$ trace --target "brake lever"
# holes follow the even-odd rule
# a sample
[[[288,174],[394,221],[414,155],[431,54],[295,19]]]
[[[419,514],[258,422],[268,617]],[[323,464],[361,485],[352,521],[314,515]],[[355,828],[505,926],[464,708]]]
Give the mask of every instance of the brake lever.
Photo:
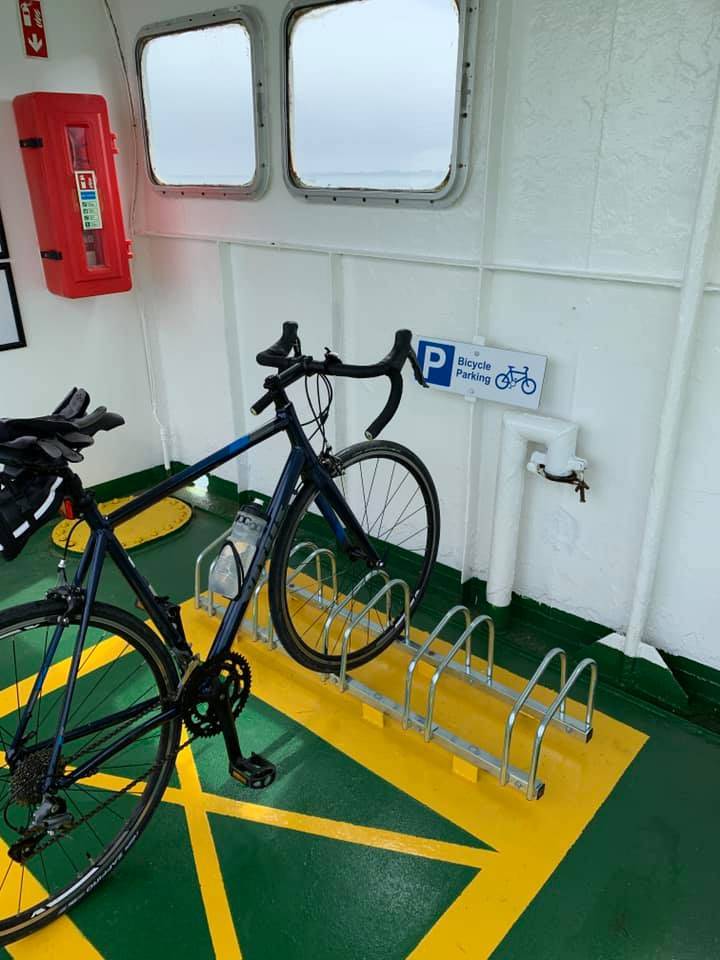
[[[324,349],[324,359],[326,363],[330,365],[337,364],[341,364],[342,360],[336,353],[326,346]]]
[[[408,355],[415,379],[422,387],[429,388],[429,384],[425,380],[414,349],[410,347]]]

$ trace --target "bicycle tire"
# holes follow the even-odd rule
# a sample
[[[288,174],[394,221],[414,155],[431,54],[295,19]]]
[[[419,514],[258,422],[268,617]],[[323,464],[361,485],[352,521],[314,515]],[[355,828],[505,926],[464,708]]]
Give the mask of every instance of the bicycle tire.
[[[505,373],[502,373],[497,375],[495,379],[495,383],[498,388],[499,389],[503,390],[507,389],[510,384],[509,374]]]
[[[179,718],[174,718],[160,726],[156,768],[149,777],[142,794],[125,794],[139,798],[132,814],[100,854],[85,866],[83,873],[61,890],[10,917],[0,919],[0,944],[5,945],[24,937],[58,918],[92,891],[116,868],[147,825],[163,794],[173,769],[180,739],[181,723]],[[95,603],[90,618],[90,627],[110,637],[118,637],[143,658],[157,684],[160,697],[169,699],[176,691],[178,680],[175,665],[167,649],[160,640],[142,621],[123,610],[103,603]],[[61,601],[47,600],[22,605],[0,612],[0,646],[12,637],[15,656],[15,636],[21,636],[34,628],[52,628],[66,612],[66,604]],[[44,891],[45,886],[39,864],[36,863],[33,877]],[[80,618],[80,612],[70,618],[70,626],[76,626]],[[38,858],[27,860],[27,871]],[[43,870],[47,881],[47,873],[43,857]],[[114,665],[121,659],[119,655],[116,661],[107,661]],[[11,860],[5,847],[5,859]],[[71,829],[66,838],[74,836]],[[0,876],[6,871],[3,865]],[[93,832],[100,838],[93,826]]]
[[[302,487],[288,511],[273,552],[269,576],[269,602],[274,627],[285,650],[301,665],[318,672],[339,672],[341,655],[321,651],[304,642],[297,630],[289,609],[287,584],[289,571],[293,570],[290,556],[301,522],[308,512],[318,492],[316,487],[311,481]],[[351,446],[336,456],[344,471],[367,460],[380,459],[400,465],[412,476],[420,491],[427,519],[428,529],[425,546],[416,565],[417,571],[410,586],[411,592],[410,613],[414,612],[422,600],[438,552],[440,529],[440,513],[437,492],[430,473],[420,459],[411,451],[399,444],[387,441],[372,441]],[[404,624],[404,614],[399,614],[378,636],[361,649],[349,652],[347,658],[347,668],[359,667],[373,659],[385,650],[399,634]],[[376,583],[371,592],[377,590],[380,584]],[[369,518],[366,525],[371,529]]]
[[[535,393],[537,388],[537,384],[535,380],[531,378],[527,377],[521,383],[521,389],[524,394],[529,396]],[[526,388],[531,387],[531,390]]]

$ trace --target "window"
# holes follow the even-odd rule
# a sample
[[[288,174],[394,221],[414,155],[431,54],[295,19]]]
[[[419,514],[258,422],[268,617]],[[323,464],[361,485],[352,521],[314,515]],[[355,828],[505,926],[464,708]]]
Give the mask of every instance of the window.
[[[319,6],[297,6],[287,18],[286,139],[286,177],[291,187],[308,197],[368,199],[372,197],[436,200],[447,197],[458,185],[458,148],[461,123],[466,118],[467,56],[459,57],[465,26],[465,10],[454,0],[343,0]]]
[[[262,120],[258,108],[262,86],[259,76],[259,28],[251,12],[242,7],[228,12],[217,11],[146,28],[141,34],[137,46],[137,60],[142,92],[148,163],[151,179],[163,192],[183,195],[230,196],[257,195],[264,186],[266,166]]]

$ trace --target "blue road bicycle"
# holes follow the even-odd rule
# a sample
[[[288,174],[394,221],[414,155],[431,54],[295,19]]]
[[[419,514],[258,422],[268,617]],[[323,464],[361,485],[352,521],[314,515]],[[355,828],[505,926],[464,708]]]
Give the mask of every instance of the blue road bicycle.
[[[500,390],[511,389],[518,385],[521,387],[522,392],[528,396],[534,394],[537,388],[537,384],[535,380],[529,376],[529,368],[527,365],[521,370],[509,365],[508,370],[496,376],[495,383]]]
[[[260,364],[276,368],[252,410],[257,414],[274,406],[272,420],[105,516],[69,465],[78,461],[97,433],[121,426],[122,418],[101,408],[89,414],[86,391],[74,390],[50,417],[0,422],[0,547],[6,559],[13,558],[61,500],[90,527],[89,542],[70,581],[61,561],[57,586],[42,600],[0,612],[0,942],[9,943],[57,917],[96,887],[117,865],[149,821],[171,776],[177,752],[197,737],[223,736],[231,776],[252,789],[269,785],[276,775],[273,764],[259,755],[242,753],[235,723],[251,691],[249,663],[231,647],[269,557],[269,605],[276,633],[289,654],[311,670],[331,672],[339,670],[339,638],[353,613],[373,599],[381,578],[401,577],[411,585],[411,611],[420,603],[438,550],[439,506],[432,478],[419,459],[403,446],[375,439],[396,413],[403,392],[402,367],[410,360],[417,381],[424,382],[411,345],[411,331],[398,331],[392,351],[376,365],[348,365],[327,349],[321,361],[302,354],[296,324],[285,323],[281,339],[256,357]],[[199,477],[280,433],[287,436],[291,450],[265,512],[265,526],[246,571],[236,553],[238,592],[230,601],[205,659],[198,657],[183,629],[180,608],[167,597],[158,596],[117,539],[117,526]],[[332,377],[362,379],[388,377],[391,391],[383,411],[366,431],[366,441],[334,454],[326,440],[325,427],[332,401]],[[404,628],[403,606],[382,603],[350,637],[348,667],[361,666],[382,652]],[[153,628],[128,612],[98,600],[104,563],[109,556],[133,591]],[[327,573],[298,560],[309,541],[335,558]],[[303,424],[286,391],[302,379],[312,414]],[[334,612],[334,631],[323,629],[330,611]]]

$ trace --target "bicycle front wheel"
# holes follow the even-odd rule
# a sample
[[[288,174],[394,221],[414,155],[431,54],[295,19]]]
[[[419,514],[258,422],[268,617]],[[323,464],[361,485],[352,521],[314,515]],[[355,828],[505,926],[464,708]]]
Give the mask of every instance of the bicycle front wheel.
[[[33,711],[18,758],[8,765],[6,752],[59,618],[65,616],[66,606],[62,601],[41,601],[0,612],[0,890],[0,944],[6,944],[24,936],[58,916],[92,890],[116,866],[143,830],[161,797],[173,768],[180,735],[180,720],[174,717],[149,729],[56,795],[57,821],[51,828],[35,829],[32,820],[42,801],[42,785],[66,688],[70,658],[77,633],[79,614],[70,619]],[[59,765],[66,774],[81,767],[144,722],[160,716],[173,697],[177,683],[176,669],[164,645],[141,621],[122,610],[99,603],[94,605],[70,711]]]
[[[426,467],[415,454],[401,445],[382,440],[354,445],[338,455],[335,482],[382,561],[382,569],[374,569],[360,554],[347,530],[348,542],[341,547],[335,533],[317,507],[318,490],[312,483],[302,488],[290,509],[275,546],[270,572],[269,595],[273,624],[286,651],[305,667],[322,672],[338,672],[344,644],[349,668],[358,667],[380,654],[399,634],[405,623],[403,593],[399,588],[373,602],[373,598],[388,580],[398,579],[408,583],[411,614],[421,602],[438,551],[440,524],[438,499],[434,484]]]

